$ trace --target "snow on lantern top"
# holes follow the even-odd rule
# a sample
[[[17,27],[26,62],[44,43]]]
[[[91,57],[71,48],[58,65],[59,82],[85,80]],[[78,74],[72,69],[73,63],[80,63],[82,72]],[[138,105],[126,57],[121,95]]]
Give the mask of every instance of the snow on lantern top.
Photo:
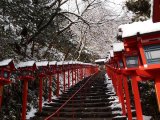
[[[3,85],[10,84],[11,82],[10,78],[11,74],[11,70],[14,70],[15,68],[14,64],[12,59],[5,59],[7,60],[0,61],[0,84]]]
[[[58,62],[57,63],[58,67],[59,65],[63,65],[64,61],[60,61]]]
[[[57,63],[57,61],[50,61],[49,64],[49,66],[56,65]]]
[[[19,68],[31,67],[35,66],[36,67],[35,61],[29,61],[25,62],[21,62],[16,66]]]
[[[121,25],[118,27],[119,31],[118,36],[122,36],[120,37],[125,38],[137,35],[137,33],[144,34],[155,32],[156,32],[160,31],[160,22],[154,23],[153,23],[151,19],[146,21],[141,22],[143,21],[137,22],[133,22],[135,23]]]
[[[28,61],[26,62],[20,62],[17,66],[17,67],[20,71],[20,78],[19,76],[20,80],[34,80],[34,70],[38,69],[37,68],[35,62],[36,61]]]
[[[44,65],[44,67],[49,65],[49,62],[47,61],[39,61],[41,62],[36,62],[36,66],[39,67],[43,67]]]
[[[15,69],[15,67],[14,63],[12,59],[6,59],[2,61],[0,61],[0,67],[9,67],[11,69]]]

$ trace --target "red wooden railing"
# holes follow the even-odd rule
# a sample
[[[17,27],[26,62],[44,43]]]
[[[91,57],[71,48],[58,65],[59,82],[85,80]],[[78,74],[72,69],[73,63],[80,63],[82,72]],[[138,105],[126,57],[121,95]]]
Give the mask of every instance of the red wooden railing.
[[[3,85],[11,84],[12,82],[10,79],[10,75],[13,70],[19,71],[19,76],[18,80],[23,80],[23,94],[22,99],[23,97],[22,112],[22,118],[20,119],[25,120],[26,118],[27,99],[28,89],[28,81],[36,79],[35,78],[35,74],[34,74],[36,71],[39,78],[39,112],[42,112],[42,106],[43,88],[43,84],[42,80],[45,79],[49,78],[49,86],[48,101],[51,102],[52,92],[51,85],[52,87],[52,79],[53,75],[56,75],[57,88],[56,89],[56,95],[59,96],[60,88],[60,75],[63,74],[63,89],[64,93],[66,91],[66,87],[68,87],[68,89],[84,78],[85,78],[92,75],[93,73],[94,72],[98,70],[96,66],[92,64],[73,61],[66,61],[58,62],[54,61],[50,62],[46,61],[37,62],[33,61],[21,62],[17,65],[17,70],[14,66],[14,64],[13,60],[9,59],[2,61],[0,61],[0,107],[1,110],[2,99]],[[66,79],[66,72],[68,76],[67,80]],[[68,86],[66,86],[67,81],[68,81]]]

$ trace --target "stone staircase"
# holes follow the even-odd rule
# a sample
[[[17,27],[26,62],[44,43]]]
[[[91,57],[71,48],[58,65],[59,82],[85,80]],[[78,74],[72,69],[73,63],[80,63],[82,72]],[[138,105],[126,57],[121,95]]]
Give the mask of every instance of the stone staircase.
[[[51,120],[126,120],[127,118],[121,114],[121,107],[115,106],[119,104],[116,100],[115,101],[116,96],[114,92],[107,88],[107,84],[104,83],[105,79],[106,78],[102,77],[102,73],[98,73],[100,74],[90,80],[90,84],[89,82],[81,91],[76,94],[74,98],[70,101],[60,110],[59,114],[50,119]],[[87,78],[78,83],[73,87],[72,87],[67,91],[57,98],[52,100],[52,103],[48,103],[43,107],[43,111],[40,113],[36,113],[36,116],[30,119],[33,120],[42,120],[53,113],[54,112],[67,100],[86,82]]]

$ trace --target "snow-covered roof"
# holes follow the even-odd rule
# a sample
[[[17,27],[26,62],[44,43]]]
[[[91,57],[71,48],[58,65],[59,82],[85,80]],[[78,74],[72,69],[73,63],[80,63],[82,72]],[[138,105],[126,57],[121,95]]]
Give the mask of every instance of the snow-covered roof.
[[[114,53],[115,52],[119,52],[123,50],[124,50],[124,43],[122,42],[118,42],[120,43],[114,43],[112,44],[113,48]]]
[[[50,63],[47,61],[39,61],[41,62],[36,62],[36,66],[38,67],[42,66],[46,66]]]
[[[154,32],[160,31],[160,22],[154,23],[153,23],[151,19],[146,21],[135,22],[131,24],[127,24],[121,25],[120,24],[119,29],[123,30],[122,31],[122,38],[129,37],[137,35],[138,31],[140,34],[144,34]]]
[[[64,61],[63,63],[64,65],[68,65],[70,63],[68,61]]]
[[[65,61],[61,61],[57,62],[57,65],[63,65],[63,62]]]
[[[49,65],[56,65],[57,61],[51,61],[50,60]]]
[[[30,67],[32,67],[35,63],[35,61],[29,61],[25,62],[20,62],[17,66],[17,68]]]
[[[69,64],[73,64],[73,61],[69,61]]]
[[[13,60],[11,59],[5,59],[7,60],[0,61],[0,66],[6,66],[10,64]]]
[[[105,59],[99,59],[95,60],[95,63],[104,62],[107,60]]]

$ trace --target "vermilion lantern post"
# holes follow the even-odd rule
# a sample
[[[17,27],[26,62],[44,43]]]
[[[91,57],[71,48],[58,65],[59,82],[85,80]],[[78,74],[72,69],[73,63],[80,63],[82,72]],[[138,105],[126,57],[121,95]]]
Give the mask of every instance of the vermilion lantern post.
[[[59,61],[61,62],[57,62],[57,67],[56,65],[57,71],[57,83],[56,96],[58,97],[59,96],[60,88],[60,76],[58,76],[62,73],[63,61]]]
[[[10,77],[11,73],[11,71],[15,69],[15,67],[12,59],[5,59],[7,60],[0,61],[0,111],[1,109],[2,101],[3,87],[5,85],[7,85],[11,83]]]
[[[22,112],[22,120],[26,120],[26,116],[27,102],[28,88],[28,81],[33,80],[34,80],[34,71],[36,70],[36,66],[35,61],[28,61],[26,62],[20,62],[18,65],[18,69],[20,73],[20,80],[23,80],[23,97],[22,101],[23,99]]]
[[[53,61],[49,62],[49,74],[50,72],[49,77],[49,93],[48,98],[49,102],[51,102],[52,94],[52,76],[56,74],[56,67],[57,61]]]
[[[67,67],[68,73],[68,90],[70,87],[70,75],[71,65],[69,60]]]
[[[72,79],[72,87],[74,84],[74,79],[75,81],[74,74],[74,68],[75,66],[73,61],[70,62],[71,67]]]
[[[132,30],[134,29],[129,27],[133,25],[135,24],[128,24],[127,27],[125,24],[124,26],[122,25],[119,30],[121,33],[121,37],[120,37],[122,41],[123,41],[125,46],[125,50],[123,56],[123,60],[125,69],[123,70],[122,70],[124,82],[125,82],[125,85],[127,85],[127,76],[130,76],[132,85],[132,90],[133,92],[135,105],[137,117],[138,120],[143,120],[141,104],[139,92],[138,85],[138,81],[142,80],[139,76],[136,71],[140,68],[141,68],[143,64],[142,61],[142,56],[138,53],[140,53],[138,47],[138,41],[134,34],[136,33],[134,32],[128,35],[129,34],[123,34],[129,31],[129,28]],[[126,26],[127,28],[128,30],[125,30]],[[131,34],[132,34],[134,35],[132,36]],[[139,28],[141,29],[140,26]],[[143,27],[142,29],[144,29]]]
[[[63,63],[63,87],[64,93],[66,90],[66,72],[68,69],[68,63],[69,62],[65,61]]]
[[[37,70],[38,75],[39,79],[39,112],[42,112],[42,104],[43,90],[43,78],[47,77],[49,69],[49,62],[47,61],[43,61],[39,62],[36,62],[36,65],[38,69]]]
[[[122,56],[124,49],[124,44],[121,42],[117,43],[114,43],[112,44],[114,55],[113,59],[114,63],[114,69],[112,69],[112,71],[114,76],[115,82],[116,80],[117,93],[119,97],[119,101],[120,101],[122,105],[122,109],[123,115],[126,115],[126,111],[125,108],[126,108],[124,103],[124,99],[123,86],[123,81],[122,76],[121,69],[124,69],[124,65],[123,63]]]

